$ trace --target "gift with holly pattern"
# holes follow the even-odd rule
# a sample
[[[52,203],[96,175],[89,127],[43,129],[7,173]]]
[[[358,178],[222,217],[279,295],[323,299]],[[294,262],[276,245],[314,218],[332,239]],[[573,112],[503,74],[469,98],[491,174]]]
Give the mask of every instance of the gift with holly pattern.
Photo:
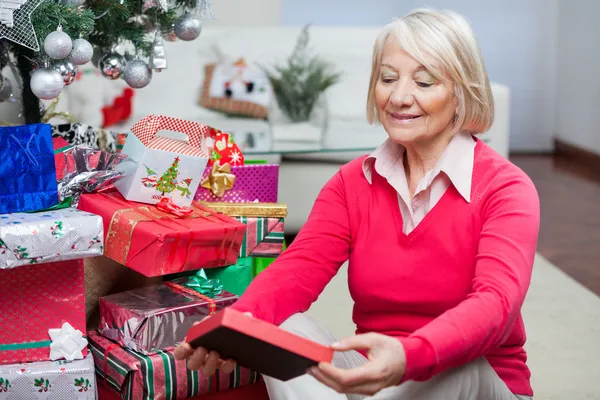
[[[207,166],[203,173],[200,187],[196,190],[195,200],[213,202],[277,202],[279,169],[279,164],[269,164],[265,161],[247,161],[230,134],[216,130],[213,134],[214,144],[211,150],[211,156]]]
[[[100,298],[100,321],[98,330],[100,334],[142,354],[154,354],[161,350],[171,349],[184,339],[192,324],[203,319],[217,310],[232,305],[239,297],[224,290],[219,280],[208,278],[204,270],[199,270],[190,276],[176,279],[162,283],[106,296]]]
[[[0,215],[0,269],[12,268],[29,264],[44,263],[98,256],[103,255],[103,229],[102,218],[90,213],[71,208],[33,213],[17,213]]]
[[[93,355],[89,354],[84,358],[80,360],[67,361],[63,360],[55,361],[46,361],[16,364],[0,365],[0,398],[12,399],[45,400],[58,399],[80,400],[95,400],[97,396],[96,376],[94,369]]]
[[[84,272],[84,264],[82,259],[37,264],[30,264],[7,269],[0,269],[0,303],[6,308],[0,316],[0,364],[6,364],[65,359],[69,361],[83,358],[87,353],[87,342],[83,335],[86,331],[86,322]]]

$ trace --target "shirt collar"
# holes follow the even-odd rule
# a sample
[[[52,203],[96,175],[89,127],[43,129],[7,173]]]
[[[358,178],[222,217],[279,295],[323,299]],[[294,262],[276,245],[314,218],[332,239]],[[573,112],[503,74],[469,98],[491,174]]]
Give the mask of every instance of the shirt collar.
[[[441,172],[445,173],[461,196],[468,202],[470,202],[474,157],[476,142],[470,134],[460,132],[455,134],[437,162],[432,175],[432,179]],[[388,139],[376,149],[364,160],[362,165],[363,173],[368,182],[372,185],[372,174],[374,169],[381,176],[389,179],[394,172],[403,172],[403,168],[401,169],[396,166],[403,161],[405,147],[394,142],[390,139]]]

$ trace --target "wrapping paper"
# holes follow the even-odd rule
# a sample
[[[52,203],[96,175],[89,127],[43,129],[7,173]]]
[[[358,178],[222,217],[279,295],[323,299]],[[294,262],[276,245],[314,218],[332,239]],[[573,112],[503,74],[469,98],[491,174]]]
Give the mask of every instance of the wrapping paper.
[[[241,166],[231,166],[231,174],[236,177],[231,189],[225,190],[221,197],[214,194],[215,190],[200,186],[196,192],[195,200],[199,201],[216,202],[232,202],[236,203],[257,202],[262,202],[273,203],[277,202],[279,170],[279,165],[275,164],[250,164]],[[213,173],[213,167],[208,166],[204,171],[202,178],[202,182],[208,181]]]
[[[176,290],[165,284],[158,284],[100,298],[100,321],[98,330],[101,335],[119,343],[123,346],[143,354],[154,354],[158,351],[172,348],[185,339],[186,334],[193,323],[201,320],[209,314],[210,310],[209,302],[202,298],[187,292]],[[231,305],[237,300],[238,296],[225,291],[211,297],[217,310]],[[171,282],[182,285],[187,282],[189,278],[180,278]]]
[[[245,226],[231,218],[211,211],[200,206],[194,206],[194,212],[191,216],[178,218],[172,214],[161,211],[155,206],[138,204],[126,201],[116,190],[103,193],[83,194],[78,208],[103,216],[105,239],[105,248],[104,255],[148,277],[234,264],[237,260],[245,230]]]
[[[276,257],[282,253],[284,242],[284,218],[241,217],[236,217],[236,219],[247,226],[246,232],[240,250],[239,257]]]
[[[224,289],[239,296],[241,296],[252,280],[254,276],[254,271],[253,258],[246,257],[244,258],[239,258],[237,263],[233,265],[225,267],[209,269],[205,271],[208,278],[218,280],[223,285]]]
[[[30,214],[26,213],[19,213],[0,215],[0,269],[11,268],[31,264],[52,262],[98,256],[103,254],[103,226],[101,217],[77,209],[68,208],[57,210]]]
[[[173,351],[162,351],[150,356],[145,356],[120,346],[114,342],[92,331],[88,333],[90,344],[90,349],[94,357],[98,379],[120,394],[122,399],[127,400],[152,399],[159,400],[174,399],[187,399],[199,395],[224,391],[256,383],[260,378],[260,374],[251,370],[237,366],[232,374],[226,374],[219,371],[211,377],[204,377],[200,372],[187,369],[185,360],[174,361]]]
[[[95,400],[97,396],[97,390],[93,356],[89,353],[86,358],[70,362],[62,361],[48,361],[20,364],[0,365],[0,398],[14,400]]]
[[[85,147],[76,146],[61,152],[62,160],[57,160],[57,171],[59,196],[61,201],[67,198],[72,198],[72,203],[75,208],[82,193],[89,193],[106,188],[114,183],[122,177],[122,173],[115,171],[115,167],[126,158],[126,156]]]
[[[287,205],[282,203],[237,203],[215,202],[201,202],[201,204],[205,205],[211,209],[230,216],[259,217],[284,218],[286,217],[288,212]]]
[[[48,330],[61,328],[66,321],[76,329],[86,333],[85,312],[84,268],[83,260],[71,260],[52,263],[29,265],[11,269],[0,270],[0,304],[4,305],[4,311],[0,316],[0,364],[8,364],[49,360],[51,343]]]
[[[117,142],[116,138],[118,133],[108,130],[95,128],[89,125],[76,122],[77,123],[73,123],[52,125],[52,137],[59,137],[67,141],[68,144],[73,145],[83,145],[99,149],[113,153],[117,152]]]
[[[0,214],[43,210],[58,204],[58,198],[53,148],[50,125],[44,124],[35,124],[31,125],[11,126],[0,127]]]

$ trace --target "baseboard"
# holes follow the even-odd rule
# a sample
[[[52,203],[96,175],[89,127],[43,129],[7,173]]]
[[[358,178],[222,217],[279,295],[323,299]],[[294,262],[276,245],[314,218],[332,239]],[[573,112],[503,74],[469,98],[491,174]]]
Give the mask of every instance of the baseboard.
[[[557,156],[567,158],[572,162],[592,169],[596,171],[600,171],[600,154],[591,151],[581,147],[566,142],[556,138],[554,139],[555,155]]]

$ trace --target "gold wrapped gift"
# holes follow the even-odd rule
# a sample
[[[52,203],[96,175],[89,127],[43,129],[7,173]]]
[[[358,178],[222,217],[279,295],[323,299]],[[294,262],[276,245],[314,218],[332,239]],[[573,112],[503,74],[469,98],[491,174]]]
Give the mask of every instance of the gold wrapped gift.
[[[202,201],[201,204],[223,214],[230,216],[254,217],[277,218],[285,218],[287,215],[287,204],[279,203],[241,203],[219,202],[208,202]]]

